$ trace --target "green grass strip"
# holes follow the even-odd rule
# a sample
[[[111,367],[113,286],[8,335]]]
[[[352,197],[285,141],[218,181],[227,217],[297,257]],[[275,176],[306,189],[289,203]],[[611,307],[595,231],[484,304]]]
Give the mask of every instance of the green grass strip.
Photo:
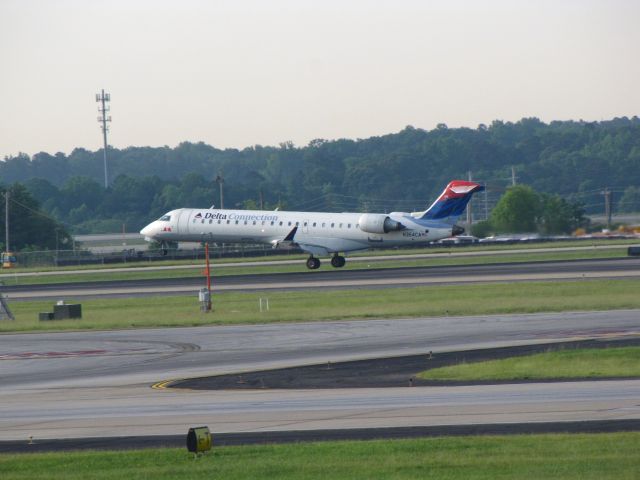
[[[640,471],[640,432],[629,433],[491,436],[481,437],[450,437],[403,440],[311,443],[234,447],[220,447],[196,459],[184,449],[158,449],[109,452],[78,452],[0,455],[0,475],[4,480],[75,479],[151,479],[155,480],[208,478],[229,480],[242,479],[333,479],[432,479],[447,480],[466,479],[598,480],[607,479],[626,480],[637,479]]]
[[[604,280],[478,284],[447,286],[430,286],[407,288],[308,291],[281,292],[280,291],[213,294],[214,311],[208,314],[200,313],[197,292],[189,296],[82,299],[83,318],[78,320],[39,322],[38,312],[52,311],[54,301],[14,302],[9,304],[17,320],[0,322],[0,332],[50,330],[109,329],[151,327],[271,323],[353,319],[477,315],[623,309],[640,309],[640,279]],[[270,311],[259,312],[259,298],[269,298]],[[64,298],[69,303],[74,303],[74,298]]]
[[[502,380],[539,380],[557,378],[588,378],[611,377],[629,377],[640,376],[640,347],[619,347],[621,348],[560,350],[539,354],[488,361],[460,364],[428,370],[419,374],[419,378],[427,380],[459,381]]]
[[[428,252],[404,250],[375,252],[366,252],[370,256],[390,255],[397,258],[381,260],[363,260],[357,256],[349,257],[344,269],[358,269],[470,265],[575,260],[606,259],[627,257],[626,246],[614,245],[606,245],[594,250],[559,251],[518,253],[510,253],[508,247],[496,255],[483,255],[463,257],[455,256],[456,253],[477,252],[495,250],[481,247],[463,247],[452,249],[432,249]],[[110,266],[114,268],[151,267],[166,266],[185,266],[181,268],[166,270],[140,270],[115,272],[103,266],[86,266],[78,268],[76,272],[60,275],[43,273],[37,276],[19,276],[10,274],[38,270],[36,269],[25,270],[0,271],[3,275],[9,275],[0,279],[3,285],[26,285],[56,283],[129,280],[196,277],[203,276],[204,260],[179,262],[171,261],[152,263],[132,263]],[[304,272],[308,271],[305,265],[306,256],[293,255],[285,257],[265,257],[238,259],[212,259],[212,277],[232,275],[261,274]],[[226,266],[231,262],[276,262],[280,260],[295,260],[295,264],[251,265]],[[428,257],[414,259],[401,257],[402,255],[421,254],[428,253]],[[321,270],[333,270],[327,258],[322,260]],[[84,270],[99,269],[101,272],[84,272]],[[58,270],[60,271],[76,269],[66,267]],[[202,268],[188,267],[201,264]]]

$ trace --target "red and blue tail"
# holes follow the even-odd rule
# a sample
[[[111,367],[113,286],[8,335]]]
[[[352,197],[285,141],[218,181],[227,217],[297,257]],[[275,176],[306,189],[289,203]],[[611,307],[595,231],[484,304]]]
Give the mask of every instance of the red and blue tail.
[[[454,180],[449,183],[443,192],[438,198],[419,218],[429,220],[448,220],[454,222],[464,211],[473,194],[482,191],[486,188],[478,183],[468,181]]]

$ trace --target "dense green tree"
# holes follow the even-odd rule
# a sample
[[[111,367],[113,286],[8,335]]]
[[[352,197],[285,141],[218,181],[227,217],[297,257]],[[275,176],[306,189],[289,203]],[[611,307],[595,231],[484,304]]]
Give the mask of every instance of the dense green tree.
[[[571,203],[559,195],[539,194],[531,187],[524,185],[518,185],[508,189],[502,197],[492,212],[490,221],[477,226],[473,231],[478,235],[486,235],[489,231],[497,233],[539,233],[547,235],[567,234],[573,232],[577,227],[585,225],[584,208],[578,203]]]
[[[450,179],[467,177],[468,173],[488,186],[490,211],[511,178],[511,168],[515,169],[518,183],[529,185],[538,192],[559,195],[571,205],[583,203],[587,213],[603,212],[602,188],[609,187],[617,193],[640,185],[640,118],[635,117],[599,122],[569,121],[545,123],[535,118],[525,118],[517,122],[496,121],[476,128],[450,128],[443,124],[429,131],[409,126],[397,133],[357,140],[314,140],[301,148],[288,141],[274,147],[256,145],[242,149],[217,149],[206,144],[185,142],[175,147],[133,147],[109,150],[110,187],[104,190],[102,150],[93,152],[79,148],[67,155],[39,153],[31,157],[22,153],[0,162],[0,178],[3,183],[24,182],[45,211],[62,221],[72,223],[76,231],[102,230],[106,225],[126,223],[128,230],[134,230],[165,211],[183,206],[206,207],[219,203],[219,187],[214,178],[221,173],[224,178],[225,207],[237,208],[250,201],[257,205],[286,205],[289,209],[328,210],[412,211],[424,209]],[[624,210],[637,210],[633,189],[627,195],[614,200]],[[559,224],[560,216],[542,219],[543,231],[567,227]],[[550,203],[560,213],[568,207],[555,200]]]
[[[539,219],[542,213],[542,203],[539,194],[530,187],[525,185],[518,185],[508,189],[508,191],[502,197],[492,212],[491,217],[491,223],[497,233],[518,233],[537,232]]]
[[[578,204],[573,204],[556,194],[552,195],[542,194],[542,208],[539,227],[540,233],[552,235],[571,233],[580,226],[584,225],[585,220],[583,207]]]
[[[618,203],[618,208],[620,212],[640,212],[640,187],[636,186],[630,186],[625,189],[623,194]]]
[[[0,196],[4,200],[6,191],[10,193],[9,212],[9,247],[16,252],[25,249],[33,249],[37,250],[48,249],[52,250],[71,243],[71,238],[66,228],[40,210],[39,202],[32,196],[24,185],[16,183],[8,187],[0,187]],[[0,226],[0,237],[4,245],[5,233],[4,214]]]
[[[471,228],[471,235],[475,236],[479,238],[484,238],[490,236],[494,231],[492,224],[489,220],[485,220],[473,224]]]
[[[103,202],[105,193],[103,187],[97,182],[89,177],[81,176],[73,176],[68,179],[60,190],[61,199],[60,203],[62,208],[66,211],[70,211],[84,205],[87,211],[95,211]]]

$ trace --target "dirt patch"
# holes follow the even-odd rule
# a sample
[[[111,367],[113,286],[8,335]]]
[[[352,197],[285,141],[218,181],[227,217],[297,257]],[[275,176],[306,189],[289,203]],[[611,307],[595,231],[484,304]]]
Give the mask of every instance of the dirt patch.
[[[441,353],[435,352],[416,355],[325,364],[223,375],[174,381],[167,385],[170,388],[182,388],[200,390],[277,389],[314,389],[404,387],[435,385],[461,385],[529,382],[527,380],[519,381],[485,381],[467,382],[433,381],[422,380],[414,377],[420,372],[434,368],[453,365],[463,362],[467,363],[521,356],[563,349],[623,347],[640,345],[640,338],[624,339],[590,340],[473,350]],[[555,381],[567,381],[572,379],[560,378]]]

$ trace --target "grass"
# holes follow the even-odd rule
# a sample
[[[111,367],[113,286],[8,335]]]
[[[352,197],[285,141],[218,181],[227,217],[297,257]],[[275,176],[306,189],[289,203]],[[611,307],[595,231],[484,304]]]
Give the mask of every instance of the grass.
[[[635,239],[594,239],[584,240],[573,240],[558,242],[552,242],[513,244],[486,244],[462,245],[453,247],[441,246],[435,247],[379,249],[352,253],[350,257],[355,258],[365,256],[397,256],[417,254],[431,254],[435,255],[448,254],[460,252],[525,250],[570,248],[576,247],[600,249],[601,248],[617,248],[637,244],[639,240]],[[200,259],[173,260],[169,259],[157,262],[143,261],[133,261],[117,264],[97,264],[59,267],[48,265],[24,267],[19,264],[9,272],[4,272],[0,269],[1,273],[24,272],[37,272],[75,270],[84,270],[120,268],[129,268],[150,266],[160,264],[164,266],[171,265],[182,265],[187,266],[201,263],[203,254],[199,253]],[[307,258],[307,254],[291,253],[281,250],[279,255],[270,255],[251,257],[232,257],[218,258],[212,253],[212,259],[216,264],[282,260],[303,260]]]
[[[511,253],[507,250],[498,255],[459,257],[449,255],[471,251],[483,251],[479,249],[462,248],[441,250],[430,249],[428,257],[413,259],[404,259],[399,254],[388,260],[364,260],[356,256],[348,258],[345,269],[389,268],[408,267],[468,265],[478,265],[513,262],[551,261],[618,258],[626,256],[626,246],[608,246],[594,250]],[[193,268],[193,265],[204,265],[204,260],[197,262],[191,261],[186,263],[168,262],[161,262],[151,265],[147,263],[126,264],[126,268],[143,267],[184,265],[184,268],[165,270],[139,270],[115,272],[100,268],[98,272],[84,272],[80,271],[63,275],[48,275],[44,273],[40,275],[23,277],[11,275],[11,271],[2,273],[8,275],[0,280],[6,285],[23,285],[78,282],[131,280],[193,277],[202,276],[202,268]],[[237,266],[224,266],[231,261],[213,260],[213,276],[307,272],[304,260],[305,256],[291,256],[284,258],[262,257],[255,259],[243,259],[244,262],[250,261],[299,260],[294,264]],[[322,269],[332,269],[328,260],[324,259]],[[423,251],[412,252],[404,250],[403,255],[423,254]],[[15,269],[13,274],[28,271]]]
[[[205,478],[232,480],[265,478],[282,479],[439,479],[444,480],[467,479],[529,479],[598,480],[607,479],[626,480],[637,479],[640,471],[640,432],[631,433],[531,435],[424,438],[408,440],[309,443],[235,447],[214,447],[213,451],[195,459],[184,449],[159,449],[120,451],[98,451],[0,455],[0,477],[4,480],[73,479],[151,479],[155,480]]]
[[[432,286],[405,288],[279,292],[259,292],[214,294],[214,313],[200,314],[196,291],[192,296],[148,297],[82,300],[83,319],[48,322],[38,322],[38,312],[52,311],[53,301],[14,302],[9,304],[17,320],[0,322],[0,332],[46,330],[111,329],[147,327],[269,323],[353,319],[459,315],[472,315],[624,309],[640,308],[640,279],[605,280],[479,284],[460,286]],[[270,311],[259,312],[260,297],[269,299]],[[66,298],[67,303],[72,303],[74,299]]]
[[[465,363],[428,370],[419,374],[419,378],[427,380],[467,381],[488,380],[540,380],[556,378],[640,377],[640,347],[621,347],[602,349],[569,349],[511,358],[481,362]]]

